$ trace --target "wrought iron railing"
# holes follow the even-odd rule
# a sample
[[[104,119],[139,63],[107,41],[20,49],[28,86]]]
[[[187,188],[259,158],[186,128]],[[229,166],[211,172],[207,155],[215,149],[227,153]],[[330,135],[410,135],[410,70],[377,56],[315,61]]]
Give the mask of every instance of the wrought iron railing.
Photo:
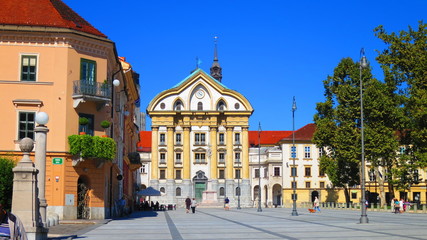
[[[96,83],[91,83],[85,80],[77,80],[73,82],[73,95],[87,95],[101,97],[107,98],[111,98],[111,88],[110,84],[94,82]]]

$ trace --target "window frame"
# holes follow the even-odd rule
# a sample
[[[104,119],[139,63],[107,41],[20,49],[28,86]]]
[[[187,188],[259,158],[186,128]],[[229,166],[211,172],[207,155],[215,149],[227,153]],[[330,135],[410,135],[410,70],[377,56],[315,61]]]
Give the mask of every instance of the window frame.
[[[235,169],[235,179],[241,179],[241,170],[239,169]]]
[[[274,167],[274,175],[272,176],[279,177],[281,176],[281,172],[280,169],[281,171],[280,167]]]
[[[194,144],[197,145],[205,145],[206,143],[206,133],[195,133],[194,136]]]
[[[158,155],[161,155],[159,157],[159,161],[161,164],[165,164],[166,162],[166,153],[162,152]]]
[[[297,177],[298,173],[297,175],[297,167],[296,166],[292,166],[291,169],[291,177]]]
[[[97,76],[97,65],[96,61],[88,59],[82,58],[80,60],[80,80],[83,81],[89,85],[95,85],[97,81],[96,82]],[[84,64],[87,64],[87,66],[92,66],[93,63],[93,68],[91,72],[89,67],[85,72],[84,70]],[[89,77],[85,76],[87,78],[84,78],[84,75],[94,75]],[[89,73],[92,72],[92,74]]]
[[[196,152],[194,156],[195,158],[195,163],[206,163],[206,153],[202,152]]]
[[[221,163],[225,163],[225,153],[224,152],[220,152],[218,158],[218,162]]]
[[[159,179],[166,179],[166,170],[164,169],[160,169],[159,174]]]
[[[160,133],[159,138],[159,145],[165,145],[166,143],[166,134],[164,133]]]
[[[21,54],[20,57],[20,81],[27,82],[37,82],[38,78],[38,60],[39,56],[34,54]],[[31,71],[31,59],[35,59],[35,62],[34,71]],[[27,67],[28,69],[29,70],[25,71],[28,76],[27,76],[25,80],[24,76],[24,67]],[[24,58],[27,58],[28,60],[28,65],[26,66],[24,66]],[[32,81],[31,77],[33,74],[34,78]]]
[[[235,163],[241,163],[241,153],[239,152],[235,152],[234,156],[235,154]]]
[[[219,195],[221,196],[225,196],[225,188],[224,187],[220,187],[219,190]]]
[[[254,177],[256,178],[260,178],[260,168],[255,168],[254,171]]]
[[[182,156],[181,152],[177,152],[176,154],[175,152],[175,163],[180,164],[182,164]]]
[[[311,147],[309,146],[304,146],[304,158],[309,159],[311,158]]]
[[[303,176],[307,177],[311,177],[311,166],[306,166],[304,169],[304,170],[305,175]]]
[[[79,124],[78,129],[79,127],[79,132],[84,132],[88,135],[94,136],[95,132],[95,123],[94,125],[95,120],[95,116],[91,114],[79,113],[79,118],[82,117],[87,118],[89,121],[89,123],[83,126]]]
[[[234,141],[236,145],[240,145],[241,143],[241,138],[239,137],[241,137],[239,132],[237,133],[235,133],[234,136]]]
[[[177,145],[181,145],[182,143],[182,137],[181,133],[176,133],[175,136],[175,144]]]
[[[175,179],[179,179],[178,180],[182,179],[182,173],[181,169],[176,169],[175,172]]]
[[[225,143],[225,134],[223,133],[219,133],[218,141],[219,139],[219,145],[224,145]]]
[[[225,170],[223,169],[219,169],[218,176],[219,179],[225,179]]]
[[[297,146],[291,146],[290,148],[291,158],[296,158],[297,156]]]
[[[17,121],[17,139],[20,140],[26,137],[28,137],[34,140],[35,140],[35,135],[34,128],[36,125],[35,119],[36,115],[36,111],[20,111],[18,112]],[[25,119],[21,119],[21,114],[25,114]],[[32,120],[29,120],[29,115],[32,115]],[[26,128],[21,130],[21,126],[26,126],[24,127]],[[20,134],[23,133],[23,135]]]

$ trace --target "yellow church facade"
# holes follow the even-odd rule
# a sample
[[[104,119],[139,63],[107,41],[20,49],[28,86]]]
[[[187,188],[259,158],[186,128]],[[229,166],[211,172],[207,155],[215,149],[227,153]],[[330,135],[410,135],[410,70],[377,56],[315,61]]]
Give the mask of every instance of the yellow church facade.
[[[215,61],[210,74],[198,68],[174,87],[158,94],[150,103],[147,109],[147,113],[152,119],[152,155],[150,185],[164,193],[160,200],[164,203],[182,205],[187,197],[195,197],[200,204],[210,206],[221,205],[227,196],[230,200],[231,205],[236,205],[239,199],[242,206],[251,206],[251,194],[249,165],[248,124],[253,108],[247,99],[241,94],[226,87],[221,81],[221,69]]]

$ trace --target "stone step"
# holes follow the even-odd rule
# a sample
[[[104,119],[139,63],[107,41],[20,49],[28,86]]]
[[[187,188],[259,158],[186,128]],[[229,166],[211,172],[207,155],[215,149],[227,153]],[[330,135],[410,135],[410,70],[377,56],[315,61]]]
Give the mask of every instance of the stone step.
[[[202,203],[204,202],[200,203],[199,202],[198,207],[203,208],[222,208],[225,206],[223,205],[225,204],[216,202],[210,203]]]

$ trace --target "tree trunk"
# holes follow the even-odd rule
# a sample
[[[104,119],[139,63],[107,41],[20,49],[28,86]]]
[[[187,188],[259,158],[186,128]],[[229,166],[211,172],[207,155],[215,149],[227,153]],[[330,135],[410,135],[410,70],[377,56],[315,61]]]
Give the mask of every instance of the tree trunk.
[[[389,180],[388,189],[390,194],[390,198],[393,199],[394,199],[395,195],[394,194],[394,188],[392,184],[390,184],[390,178]]]
[[[350,202],[350,197],[349,190],[347,186],[348,185],[344,185],[344,191],[346,202],[348,205]]]
[[[384,186],[384,173],[382,174],[380,174],[380,171],[379,167],[376,167],[375,170],[375,175],[379,185],[379,189],[380,205],[382,208],[386,203],[386,197]],[[383,177],[380,177],[381,176]]]

